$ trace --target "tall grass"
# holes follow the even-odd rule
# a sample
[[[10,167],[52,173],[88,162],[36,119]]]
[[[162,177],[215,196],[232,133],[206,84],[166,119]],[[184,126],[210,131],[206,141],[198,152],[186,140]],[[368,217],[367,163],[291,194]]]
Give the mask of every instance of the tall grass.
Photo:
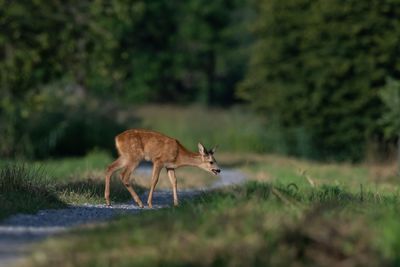
[[[177,138],[189,146],[195,149],[195,145],[198,141],[202,141],[207,145],[220,144],[222,150],[233,152],[264,152],[275,153],[285,155],[293,155],[306,158],[316,158],[317,152],[312,149],[311,142],[311,137],[304,128],[284,129],[278,119],[268,114],[264,114],[256,113],[247,107],[243,106],[236,106],[229,108],[220,108],[200,106],[145,105],[134,109],[135,114],[139,119],[139,126],[156,130],[163,132]]]
[[[273,137],[265,126],[264,119],[260,116],[255,114],[247,109],[240,107],[234,107],[229,109],[213,108],[209,108],[202,106],[190,106],[186,107],[172,106],[151,106],[149,105],[136,108],[137,115],[140,120],[140,127],[156,130],[178,139],[184,144],[192,149],[196,149],[198,141],[202,142],[209,147],[218,144],[221,150],[228,151],[245,152],[243,151],[262,152],[274,150],[275,140],[271,140],[271,136]]]
[[[66,204],[59,200],[54,189],[47,183],[46,174],[42,168],[38,167],[29,167],[23,164],[7,164],[1,167],[0,174],[0,219],[15,213],[30,213],[35,212],[41,209],[50,208],[55,208],[64,207]]]

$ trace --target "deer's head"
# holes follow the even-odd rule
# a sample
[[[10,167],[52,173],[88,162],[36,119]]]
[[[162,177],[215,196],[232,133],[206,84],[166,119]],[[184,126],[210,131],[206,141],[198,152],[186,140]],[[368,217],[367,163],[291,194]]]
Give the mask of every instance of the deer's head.
[[[210,150],[208,150],[200,143],[198,143],[198,147],[200,155],[201,155],[202,161],[199,167],[205,170],[214,174],[214,175],[218,175],[221,171],[214,157],[214,154],[216,150],[216,147]]]

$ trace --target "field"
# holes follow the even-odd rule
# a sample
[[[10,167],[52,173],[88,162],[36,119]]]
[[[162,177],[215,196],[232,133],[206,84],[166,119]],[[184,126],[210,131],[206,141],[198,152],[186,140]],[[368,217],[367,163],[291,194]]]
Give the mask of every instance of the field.
[[[155,129],[177,138],[192,150],[199,140],[208,146],[220,143],[216,157],[222,169],[227,168],[239,169],[247,175],[249,181],[244,185],[207,192],[191,202],[183,202],[180,207],[146,212],[138,216],[123,216],[100,226],[90,226],[52,238],[37,247],[31,257],[25,262],[25,266],[255,266],[396,266],[400,265],[399,248],[400,222],[398,218],[400,199],[399,177],[394,165],[364,163],[356,164],[315,162],[271,154],[261,154],[246,152],[258,149],[280,151],[278,139],[264,139],[264,136],[273,136],[274,129],[268,129],[264,132],[257,118],[236,108],[227,111],[195,107],[147,106],[135,110],[141,121],[141,127]],[[90,203],[103,203],[104,169],[115,158],[106,152],[95,150],[83,157],[27,161],[4,160],[0,162],[0,200],[2,204],[0,211],[0,220],[14,213],[33,213],[46,208],[62,208],[69,204]],[[187,168],[178,171],[178,189],[208,187],[216,178],[194,168]],[[115,175],[112,180],[111,199],[113,203],[130,201],[129,194]],[[139,193],[149,188],[149,175],[140,172],[131,179]],[[170,184],[163,171],[158,188],[170,189]],[[239,126],[246,130],[237,132]],[[214,118],[209,123],[205,118]]]
[[[40,161],[14,160],[0,160],[2,171],[0,178],[0,200],[2,204],[0,211],[0,218],[19,212],[32,213],[44,208],[62,207],[67,204],[90,203],[103,203],[104,172],[107,165],[111,163],[115,156],[111,156],[109,152],[95,150],[83,157],[55,159],[49,159]],[[207,108],[199,106],[180,107],[176,106],[148,106],[139,106],[129,111],[129,114],[121,114],[122,117],[136,116],[140,124],[133,126],[156,130],[178,139],[187,147],[194,150],[197,146],[197,142],[202,142],[208,147],[217,144],[222,151],[250,151],[265,150],[273,144],[274,140],[265,141],[265,135],[271,136],[272,129],[265,131],[260,117],[240,107],[233,107],[228,110],[219,108]],[[188,168],[177,171],[178,184],[179,188],[195,188],[207,186],[214,181],[213,177],[195,168]],[[112,202],[123,202],[130,199],[130,195],[118,180],[118,178],[114,176],[111,192]],[[134,182],[138,192],[149,186],[150,181],[148,175],[134,175]],[[165,171],[162,171],[158,188],[171,188]],[[113,147],[113,141],[111,137],[103,141]],[[96,130],[90,139],[96,139]],[[245,131],[236,131],[240,127],[244,127]],[[20,194],[27,197],[21,199]],[[210,122],[208,118],[214,118]],[[218,127],[224,125],[223,129]]]
[[[358,1],[251,0],[206,2],[197,0],[177,1],[36,1],[0,1],[0,227],[0,267],[19,263],[21,267],[124,266],[324,266],[329,267],[400,266],[400,62],[396,57],[400,43],[400,0]],[[167,157],[166,150],[176,162],[161,162],[167,168],[184,164],[196,164],[210,174],[195,167],[177,169],[175,178],[163,170],[154,196],[154,206],[142,209],[135,205],[132,196],[140,203],[134,190],[147,205],[152,172],[150,163],[143,163],[132,175],[128,184],[126,173],[133,164],[127,160],[140,156],[158,161]],[[174,149],[166,139],[158,138],[157,142],[147,134],[129,137],[123,145],[114,137],[131,128],[142,128],[159,132],[176,139],[189,150],[201,152],[197,155]],[[117,172],[111,177],[110,200],[107,179],[107,205],[104,196],[106,171],[114,167],[122,166],[124,176]],[[222,171],[220,178],[209,173],[219,173],[213,158],[206,154],[211,148]]]
[[[180,207],[143,213],[141,216],[126,216],[113,220],[110,224],[78,230],[47,241],[38,248],[25,266],[247,266],[397,266],[400,262],[398,254],[400,243],[397,237],[400,233],[400,223],[398,219],[400,193],[394,166],[386,166],[338,164],[326,164],[270,155],[244,154],[220,154],[219,161],[224,168],[238,168],[247,173],[250,181],[242,186],[232,187],[206,193],[192,202],[185,202]],[[94,153],[81,160],[76,159],[47,162],[45,166],[63,178],[47,186],[63,204],[85,201],[94,202],[102,201],[102,186],[96,189],[83,186],[72,195],[70,189],[62,191],[57,189],[59,184],[71,185],[75,179],[93,177],[109,159],[104,153]],[[114,191],[115,201],[124,201],[130,197],[125,192]],[[207,178],[202,181],[206,184],[211,180]],[[116,179],[114,189],[119,186]]]

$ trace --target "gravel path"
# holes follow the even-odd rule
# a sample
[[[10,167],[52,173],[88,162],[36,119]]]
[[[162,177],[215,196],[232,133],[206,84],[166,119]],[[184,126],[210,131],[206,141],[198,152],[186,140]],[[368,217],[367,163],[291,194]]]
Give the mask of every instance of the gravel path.
[[[0,267],[5,267],[16,263],[30,252],[33,244],[51,235],[63,232],[69,229],[87,224],[103,222],[117,215],[126,214],[137,214],[150,208],[139,209],[132,201],[125,204],[115,204],[110,207],[101,204],[97,205],[86,204],[80,205],[72,205],[65,209],[43,210],[34,215],[18,214],[10,217],[0,223]],[[210,188],[216,188],[241,183],[246,179],[245,175],[239,171],[227,169],[222,172],[219,179]],[[153,209],[167,207],[172,204],[172,195],[171,191],[161,190],[156,190],[153,199]],[[199,190],[178,190],[179,200],[191,198],[208,188]],[[137,172],[146,173],[151,173],[151,168],[145,167],[137,169]],[[147,199],[147,192],[141,196],[142,201]]]

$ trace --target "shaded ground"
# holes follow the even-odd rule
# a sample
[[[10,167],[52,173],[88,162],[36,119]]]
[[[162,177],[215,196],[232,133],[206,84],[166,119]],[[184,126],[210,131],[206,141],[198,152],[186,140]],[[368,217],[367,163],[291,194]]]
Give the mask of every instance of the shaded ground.
[[[65,209],[43,210],[33,215],[18,214],[7,219],[0,223],[0,267],[7,266],[21,259],[30,252],[30,247],[36,242],[51,235],[63,232],[74,227],[103,222],[115,216],[128,213],[133,214],[148,210],[148,208],[140,209],[131,202],[124,204],[114,204],[111,208],[104,205],[94,205],[88,204],[71,206]],[[240,171],[232,170],[224,170],[220,177],[210,188],[216,188],[231,185],[243,182],[246,178]],[[170,206],[172,203],[172,195],[170,191],[162,190],[154,193],[153,207],[157,209]],[[190,199],[208,188],[203,189],[179,191],[178,193],[180,200]],[[149,173],[150,168],[143,168],[137,171],[144,173]],[[147,200],[147,193],[141,195],[142,200]]]

